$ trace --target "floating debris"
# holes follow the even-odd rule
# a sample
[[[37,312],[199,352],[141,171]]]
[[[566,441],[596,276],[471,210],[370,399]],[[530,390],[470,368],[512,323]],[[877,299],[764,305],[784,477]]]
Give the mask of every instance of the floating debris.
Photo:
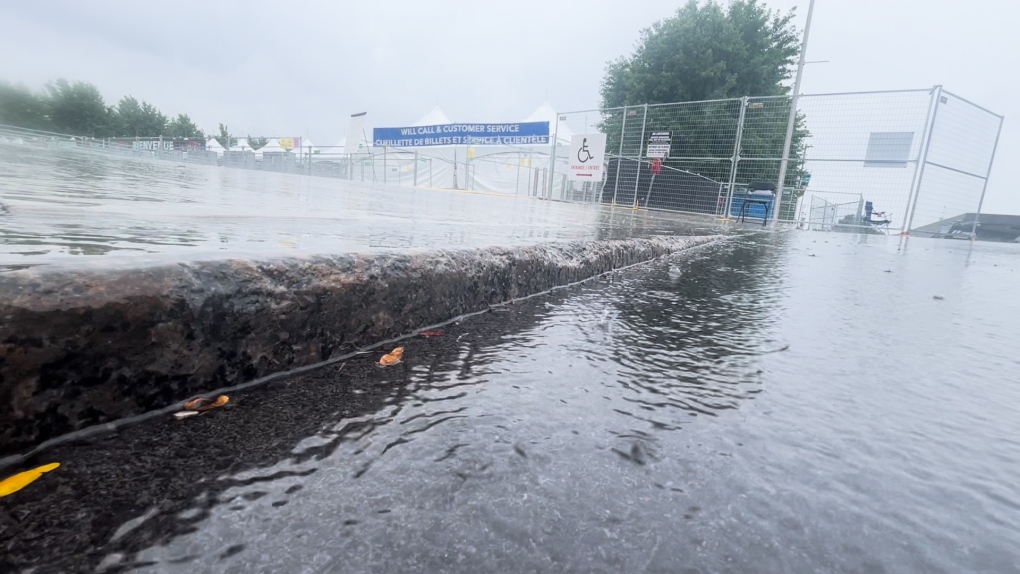
[[[398,347],[381,358],[380,359],[377,364],[381,366],[391,366],[400,362],[402,358],[404,347]]]
[[[229,402],[229,398],[225,395],[221,395],[214,399],[203,397],[196,397],[185,402],[183,410],[174,414],[175,419],[180,420],[201,414],[210,410],[221,407]]]
[[[440,337],[445,335],[445,332],[442,330],[427,330],[419,333],[420,336],[425,338]]]
[[[940,295],[933,295],[933,299],[936,300],[944,300],[944,297]]]
[[[637,443],[632,443],[629,453],[612,447],[610,450],[622,458],[638,465],[644,466],[647,462],[648,457],[643,447]]]
[[[198,397],[187,401],[184,405],[184,409],[187,411],[192,411],[203,412],[220,407],[228,403],[229,399],[226,395],[220,395],[215,400],[205,397]]]
[[[55,462],[44,465],[37,468],[19,473],[0,481],[0,497],[4,497],[21,490],[39,478],[43,474],[59,467],[60,463]]]

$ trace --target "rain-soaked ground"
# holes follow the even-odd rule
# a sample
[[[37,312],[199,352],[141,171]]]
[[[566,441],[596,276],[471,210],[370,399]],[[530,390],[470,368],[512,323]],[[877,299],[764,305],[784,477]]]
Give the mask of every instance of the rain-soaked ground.
[[[501,246],[510,247],[552,241],[614,239],[646,235],[712,233],[709,223],[680,221],[676,216],[504,196],[378,185],[327,178],[187,164],[161,160],[108,156],[101,153],[0,144],[0,271],[36,265],[138,265],[183,260],[238,258],[262,259],[281,256]]]
[[[446,326],[442,337],[406,339],[404,361],[390,368],[375,367],[379,352],[234,395],[223,409],[180,421],[163,416],[87,443],[56,447],[23,466],[59,461],[62,466],[0,502],[0,571],[55,571],[220,572],[1020,572],[1020,393],[1016,341],[1020,339],[1019,246],[913,239],[904,249],[898,238],[795,232],[746,236],[527,300]]]

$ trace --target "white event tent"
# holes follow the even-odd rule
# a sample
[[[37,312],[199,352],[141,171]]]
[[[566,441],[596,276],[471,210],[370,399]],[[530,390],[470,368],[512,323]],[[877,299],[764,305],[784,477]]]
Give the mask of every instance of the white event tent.
[[[542,193],[547,185],[551,144],[511,145],[448,145],[400,148],[377,146],[358,133],[361,144],[354,158],[353,179],[389,184],[468,189],[522,195]],[[563,176],[566,172],[565,153],[561,146],[569,145],[573,132],[564,122],[558,122],[558,115],[550,103],[544,101],[523,122],[549,122],[550,141],[555,133],[559,150],[554,187],[558,190],[563,184]],[[412,123],[403,125],[418,126],[444,125],[456,123],[438,105]],[[319,161],[337,161],[343,155],[347,136],[332,147],[324,149],[315,159]]]
[[[241,137],[242,138],[237,138],[234,145],[229,147],[229,151],[233,152],[242,151],[252,151],[251,145],[248,142],[247,138]]]
[[[217,157],[221,157],[224,155],[225,149],[215,138],[210,138],[206,143],[205,149],[208,151],[212,151],[216,153]]]
[[[285,153],[288,151],[281,146],[278,139],[270,138],[262,148],[254,151],[257,158],[261,158],[266,153]]]

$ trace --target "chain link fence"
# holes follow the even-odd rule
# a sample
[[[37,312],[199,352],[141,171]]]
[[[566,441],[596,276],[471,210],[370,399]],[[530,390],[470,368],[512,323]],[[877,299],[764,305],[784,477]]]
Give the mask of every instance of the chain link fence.
[[[929,89],[810,95],[799,95],[794,129],[783,184],[778,181],[782,169],[792,97],[758,97],[567,112],[559,115],[560,131],[571,135],[601,133],[607,136],[605,175],[594,194],[581,193],[594,185],[586,182],[566,182],[559,199],[593,198],[606,204],[713,215],[725,219],[747,218],[776,219],[813,229],[876,231],[880,232],[917,230],[947,219],[962,218],[979,212],[1003,117],[937,87]],[[556,170],[568,169],[568,146],[557,146]]]
[[[798,96],[796,117],[783,182],[778,181],[783,165],[791,103],[790,96],[743,98],[635,106],[561,113],[550,127],[552,145],[521,146],[446,146],[423,148],[376,147],[366,142],[350,155],[340,146],[308,146],[285,151],[217,151],[202,149],[193,142],[130,142],[67,136],[0,126],[0,142],[81,148],[127,156],[331,177],[376,184],[473,190],[557,200],[710,215],[722,219],[776,219],[810,229],[877,232],[904,231],[935,235],[966,225],[974,232],[1004,118],[937,86],[929,89],[809,95]],[[605,134],[607,143],[601,182],[568,179],[571,140],[595,133]]]

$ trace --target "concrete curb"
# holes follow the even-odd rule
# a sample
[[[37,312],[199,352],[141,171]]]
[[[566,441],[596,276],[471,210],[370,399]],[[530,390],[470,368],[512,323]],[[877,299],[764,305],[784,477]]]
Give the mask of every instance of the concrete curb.
[[[406,254],[320,256],[263,262],[235,261],[192,263],[144,269],[92,272],[48,272],[29,269],[0,277],[0,455],[16,453],[53,437],[165,407],[190,396],[329,360],[369,345],[516,298],[527,296],[716,240],[718,236],[669,237]]]

